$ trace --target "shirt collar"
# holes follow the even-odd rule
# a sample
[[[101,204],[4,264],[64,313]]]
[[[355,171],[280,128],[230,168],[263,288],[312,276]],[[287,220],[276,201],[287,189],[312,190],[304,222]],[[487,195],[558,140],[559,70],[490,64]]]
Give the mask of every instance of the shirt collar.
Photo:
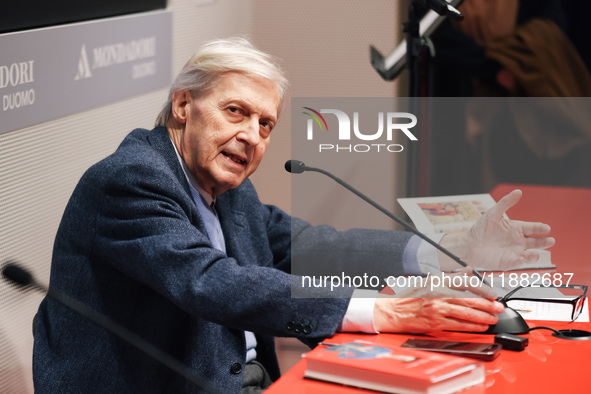
[[[212,206],[212,204],[215,204],[215,197],[214,197],[203,189],[203,187],[198,183],[196,179],[193,175],[189,170],[184,161],[180,155],[175,145],[171,138],[171,142],[175,151],[178,160],[181,165],[184,174],[188,182],[198,191],[201,196],[207,203],[207,205]]]

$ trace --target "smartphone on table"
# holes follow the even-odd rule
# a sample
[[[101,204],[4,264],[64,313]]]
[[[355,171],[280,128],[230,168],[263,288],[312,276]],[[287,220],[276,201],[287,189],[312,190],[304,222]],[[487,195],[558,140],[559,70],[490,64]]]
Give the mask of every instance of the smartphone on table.
[[[501,344],[491,343],[465,342],[437,340],[417,338],[411,338],[401,345],[402,347],[443,353],[489,361],[493,360],[499,355],[502,348]]]

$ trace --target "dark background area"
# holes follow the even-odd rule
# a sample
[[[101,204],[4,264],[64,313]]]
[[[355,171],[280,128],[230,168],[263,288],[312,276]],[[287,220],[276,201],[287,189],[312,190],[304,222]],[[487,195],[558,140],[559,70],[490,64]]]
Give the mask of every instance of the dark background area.
[[[569,181],[569,174],[589,166],[589,160],[581,160],[580,152],[557,159],[541,159],[529,152],[524,142],[508,124],[497,128],[501,131],[487,144],[469,145],[465,135],[466,125],[458,124],[452,132],[439,133],[435,130],[431,134],[429,195],[439,195],[489,192],[490,185],[483,184],[483,166],[481,158],[487,149],[492,151],[496,163],[491,163],[489,170],[494,173],[498,182],[576,186],[591,186],[591,181],[575,183]],[[474,97],[473,81],[478,80],[491,85],[495,84],[495,77],[501,68],[499,64],[485,57],[484,48],[456,30],[447,21],[432,37],[436,50],[436,56],[430,63],[430,78],[429,97]],[[520,0],[517,17],[517,27],[534,18],[551,20],[568,36],[588,69],[591,69],[591,25],[589,21],[591,14],[591,0]],[[450,119],[465,119],[464,108],[453,110],[439,111],[432,109],[431,125],[450,123]],[[490,146],[496,142],[499,146]],[[499,97],[505,96],[500,91]],[[509,152],[507,146],[513,148]]]

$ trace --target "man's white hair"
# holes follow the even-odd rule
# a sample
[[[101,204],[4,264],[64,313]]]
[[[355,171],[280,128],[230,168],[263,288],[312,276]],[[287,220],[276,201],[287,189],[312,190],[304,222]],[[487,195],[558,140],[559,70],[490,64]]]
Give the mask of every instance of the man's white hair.
[[[172,99],[175,91],[190,90],[193,97],[201,97],[208,94],[214,87],[219,77],[230,72],[237,72],[252,76],[261,77],[275,82],[279,92],[280,104],[278,112],[282,109],[288,86],[288,82],[283,71],[280,67],[276,58],[255,48],[247,39],[240,37],[225,39],[220,39],[208,42],[198,49],[181,70],[173,82],[170,89],[168,99],[158,117],[156,121],[156,126],[166,126],[172,112]]]

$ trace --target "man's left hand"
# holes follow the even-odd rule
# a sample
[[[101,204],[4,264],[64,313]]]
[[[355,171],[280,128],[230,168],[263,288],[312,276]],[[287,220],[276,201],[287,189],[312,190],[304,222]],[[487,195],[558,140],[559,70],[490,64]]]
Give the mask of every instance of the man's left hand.
[[[504,271],[516,268],[524,264],[536,262],[540,254],[533,249],[545,249],[553,246],[555,242],[554,238],[546,236],[550,233],[550,226],[544,223],[509,220],[503,215],[521,199],[523,193],[519,190],[515,190],[505,196],[482,216],[472,227],[469,231],[458,234],[448,234],[441,240],[441,245],[449,249],[470,265],[478,269],[500,270]],[[457,264],[440,253],[441,270],[453,269],[457,268]]]

